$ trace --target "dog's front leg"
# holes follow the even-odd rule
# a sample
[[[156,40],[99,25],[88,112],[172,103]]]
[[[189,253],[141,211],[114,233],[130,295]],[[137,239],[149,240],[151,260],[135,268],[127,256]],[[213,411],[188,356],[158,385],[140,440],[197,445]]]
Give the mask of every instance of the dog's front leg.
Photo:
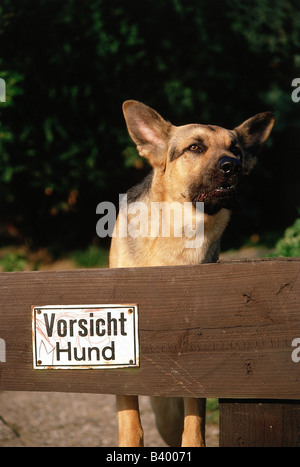
[[[143,439],[143,431],[140,418],[139,409],[138,396],[128,396],[118,395],[117,398],[118,424],[118,431],[119,435],[118,446],[121,447],[143,447],[144,444]]]
[[[205,423],[206,403],[206,399],[184,398],[184,429],[182,437],[182,447],[205,447]]]

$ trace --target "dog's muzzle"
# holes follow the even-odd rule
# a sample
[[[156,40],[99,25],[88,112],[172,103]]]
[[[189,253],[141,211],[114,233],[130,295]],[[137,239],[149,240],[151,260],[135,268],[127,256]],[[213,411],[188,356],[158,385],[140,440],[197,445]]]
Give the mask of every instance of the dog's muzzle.
[[[224,207],[228,209],[232,209],[232,204],[236,198],[242,171],[242,166],[240,160],[236,158],[223,155],[217,162],[214,169],[211,173],[210,177],[210,182],[206,185],[202,185],[196,196],[192,198],[194,202],[204,202],[204,211],[209,214],[214,214]]]
[[[224,156],[219,159],[218,164],[218,173],[215,179],[219,181],[218,186],[210,191],[210,196],[223,197],[229,197],[232,195],[234,195],[237,189],[241,173],[242,167],[240,160],[238,159],[227,156]]]

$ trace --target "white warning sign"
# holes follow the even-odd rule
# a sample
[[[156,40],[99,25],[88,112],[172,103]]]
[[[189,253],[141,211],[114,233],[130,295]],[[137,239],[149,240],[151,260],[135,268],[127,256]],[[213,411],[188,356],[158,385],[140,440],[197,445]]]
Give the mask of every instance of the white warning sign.
[[[91,305],[73,306],[32,306],[33,343],[33,365],[35,369],[86,369],[90,368],[103,369],[129,367],[139,367],[138,322],[138,312],[137,305]]]

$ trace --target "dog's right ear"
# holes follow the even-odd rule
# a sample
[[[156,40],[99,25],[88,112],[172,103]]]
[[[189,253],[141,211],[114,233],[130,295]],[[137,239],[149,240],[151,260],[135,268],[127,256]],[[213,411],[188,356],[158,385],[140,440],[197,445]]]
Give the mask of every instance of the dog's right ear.
[[[154,110],[140,102],[132,100],[124,101],[123,108],[124,115],[129,133],[136,145],[140,155],[148,159],[152,166],[163,168],[165,165],[167,144],[169,137],[170,130],[172,126],[169,122],[166,121]]]
[[[243,166],[243,173],[248,174],[256,162],[259,153],[263,145],[269,137],[273,127],[275,119],[271,112],[263,112],[251,117],[239,126],[234,129],[243,147],[245,155],[245,158]]]

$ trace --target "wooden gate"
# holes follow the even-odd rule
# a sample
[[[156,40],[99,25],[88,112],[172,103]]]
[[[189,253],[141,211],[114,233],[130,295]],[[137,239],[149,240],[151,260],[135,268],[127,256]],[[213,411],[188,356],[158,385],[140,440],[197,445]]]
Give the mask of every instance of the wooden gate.
[[[59,271],[0,273],[0,338],[5,342],[6,362],[0,361],[0,390],[13,391],[44,391],[202,397],[216,398],[220,399],[220,446],[300,446],[300,351],[295,344],[300,337],[299,269],[300,259],[291,258],[231,262],[190,266]],[[77,369],[33,370],[31,306],[97,304],[120,304],[137,303],[139,312],[140,368],[84,370]]]

